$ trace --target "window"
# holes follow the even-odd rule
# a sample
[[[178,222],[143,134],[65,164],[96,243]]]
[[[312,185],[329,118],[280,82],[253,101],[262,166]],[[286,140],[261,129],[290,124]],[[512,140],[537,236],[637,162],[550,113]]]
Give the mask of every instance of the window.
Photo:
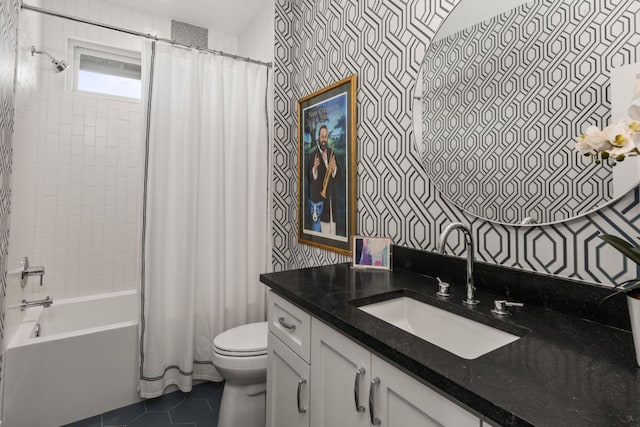
[[[75,91],[101,94],[134,99],[142,99],[141,65],[140,54],[123,50],[98,46],[76,41],[72,43],[74,55],[74,80],[73,87]]]

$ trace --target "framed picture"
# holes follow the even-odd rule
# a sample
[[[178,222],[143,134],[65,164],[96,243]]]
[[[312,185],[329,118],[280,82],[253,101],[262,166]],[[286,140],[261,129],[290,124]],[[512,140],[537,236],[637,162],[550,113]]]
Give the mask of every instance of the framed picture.
[[[352,266],[356,268],[366,268],[391,270],[391,239],[387,238],[381,238],[358,236],[354,236],[352,242],[352,249],[353,253],[352,262]]]
[[[356,144],[355,140],[356,112],[356,74],[298,100],[298,124],[299,180],[298,205],[299,209],[298,228],[299,242],[351,256],[350,236],[355,234],[355,194]]]

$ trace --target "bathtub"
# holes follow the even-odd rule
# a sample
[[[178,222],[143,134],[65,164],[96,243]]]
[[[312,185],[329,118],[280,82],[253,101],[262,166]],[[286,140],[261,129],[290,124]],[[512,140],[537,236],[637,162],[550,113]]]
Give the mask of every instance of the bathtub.
[[[124,291],[106,294],[55,301],[49,308],[33,307],[25,310],[22,322],[8,344],[5,355],[3,418],[2,427],[45,427],[58,426],[95,415],[139,401],[138,388],[138,297],[136,291]],[[40,330],[40,336],[36,337],[37,324]]]

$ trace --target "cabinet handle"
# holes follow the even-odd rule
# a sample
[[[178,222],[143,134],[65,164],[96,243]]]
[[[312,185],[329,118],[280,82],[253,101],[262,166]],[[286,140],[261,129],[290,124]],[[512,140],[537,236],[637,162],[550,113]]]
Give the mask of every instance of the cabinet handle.
[[[375,416],[374,411],[374,406],[375,394],[374,390],[380,383],[380,379],[377,377],[371,381],[370,391],[369,396],[369,408],[371,424],[372,425],[376,426],[381,424],[381,420]]]
[[[291,331],[293,331],[296,329],[296,325],[294,324],[290,324],[286,322],[284,317],[280,317],[279,316],[278,321],[280,324],[282,326],[287,329]]]
[[[354,390],[355,407],[357,412],[360,413],[364,412],[366,408],[360,404],[360,379],[366,372],[365,368],[359,368],[356,373],[355,379]]]
[[[297,392],[297,408],[299,413],[302,414],[306,413],[307,408],[302,408],[301,405],[301,389],[304,384],[306,384],[307,379],[300,379],[298,383]]]

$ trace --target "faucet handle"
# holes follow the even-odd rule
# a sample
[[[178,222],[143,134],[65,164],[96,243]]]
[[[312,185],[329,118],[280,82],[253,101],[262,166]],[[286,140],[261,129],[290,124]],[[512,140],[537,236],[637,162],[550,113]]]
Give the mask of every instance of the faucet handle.
[[[30,267],[28,257],[23,257],[21,264],[21,268],[19,272],[21,273],[21,287],[25,288],[27,284],[28,277],[36,275],[39,276],[39,282],[40,286],[43,286],[43,277],[45,273],[45,269],[44,266],[40,266]]]
[[[436,294],[437,295],[441,297],[447,298],[451,296],[451,294],[449,290],[450,285],[447,283],[443,281],[438,277],[436,277],[436,278],[438,282],[438,290]]]
[[[511,302],[504,300],[494,300],[494,307],[491,311],[491,313],[500,316],[509,315],[511,314],[506,307],[523,307],[524,303]]]

